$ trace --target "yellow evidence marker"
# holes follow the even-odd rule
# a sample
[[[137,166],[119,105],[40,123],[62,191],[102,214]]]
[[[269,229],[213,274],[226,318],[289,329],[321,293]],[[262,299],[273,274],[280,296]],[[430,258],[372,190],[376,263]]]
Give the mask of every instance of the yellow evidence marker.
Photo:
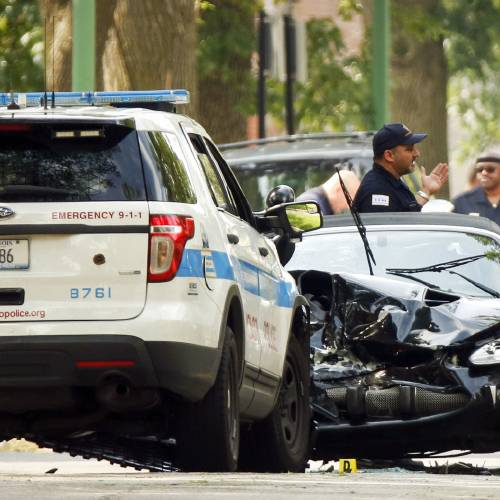
[[[357,464],[356,459],[339,459],[339,474],[350,473],[356,473],[357,471]]]

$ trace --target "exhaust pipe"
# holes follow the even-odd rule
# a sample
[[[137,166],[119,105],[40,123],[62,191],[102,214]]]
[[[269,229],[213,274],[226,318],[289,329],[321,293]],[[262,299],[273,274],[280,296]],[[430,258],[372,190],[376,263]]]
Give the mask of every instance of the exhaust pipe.
[[[116,412],[121,412],[133,410],[146,410],[154,407],[160,402],[161,398],[159,393],[156,389],[148,388],[141,388],[133,387],[129,379],[122,375],[114,375],[104,378],[103,382],[99,385],[96,392],[97,399],[106,409]]]
[[[97,392],[98,400],[106,406],[109,405],[124,403],[130,396],[131,390],[131,386],[129,381],[123,377],[113,377],[108,379],[98,386]]]

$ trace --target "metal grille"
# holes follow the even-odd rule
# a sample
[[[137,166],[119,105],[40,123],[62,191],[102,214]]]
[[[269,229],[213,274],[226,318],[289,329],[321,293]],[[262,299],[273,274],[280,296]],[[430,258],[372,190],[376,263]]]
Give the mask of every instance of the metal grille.
[[[470,397],[462,393],[450,393],[448,394],[435,392],[425,389],[415,388],[415,403],[413,415],[417,416],[430,415],[450,411],[461,408],[467,404]],[[400,387],[392,387],[392,388],[376,390],[367,390],[365,396],[366,414],[369,416],[388,416],[393,417],[399,415],[401,407],[400,396]],[[331,398],[338,406],[345,407],[347,387],[335,387],[326,390],[327,397]]]
[[[469,401],[469,397],[467,395],[460,393],[441,394],[423,389],[417,389],[415,404],[417,414],[422,415],[427,415],[447,411],[449,411],[463,407]]]
[[[399,386],[382,390],[369,390],[366,394],[366,411],[368,415],[377,416],[389,416],[398,414],[400,405],[399,402]]]
[[[345,406],[345,403],[347,388],[343,387],[339,388],[340,387],[336,387],[334,388],[330,388],[326,390],[327,397],[328,397],[334,400],[336,404],[343,406]]]

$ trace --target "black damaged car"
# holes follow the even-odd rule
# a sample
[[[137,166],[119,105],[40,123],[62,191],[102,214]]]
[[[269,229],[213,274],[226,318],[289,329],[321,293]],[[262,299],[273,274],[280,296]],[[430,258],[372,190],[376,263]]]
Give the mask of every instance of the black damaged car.
[[[312,388],[315,428],[311,459],[332,459],[349,456],[368,458],[430,457],[451,450],[491,452],[500,450],[500,228],[493,222],[477,217],[443,213],[439,214],[362,214],[362,225],[357,227],[351,216],[325,216],[324,227],[305,236],[287,265],[311,307]]]

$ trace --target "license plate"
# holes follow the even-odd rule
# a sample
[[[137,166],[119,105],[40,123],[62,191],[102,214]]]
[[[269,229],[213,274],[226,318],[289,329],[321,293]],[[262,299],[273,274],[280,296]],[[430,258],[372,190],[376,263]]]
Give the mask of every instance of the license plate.
[[[0,239],[0,269],[25,269],[29,268],[29,247],[28,240],[24,239]]]

